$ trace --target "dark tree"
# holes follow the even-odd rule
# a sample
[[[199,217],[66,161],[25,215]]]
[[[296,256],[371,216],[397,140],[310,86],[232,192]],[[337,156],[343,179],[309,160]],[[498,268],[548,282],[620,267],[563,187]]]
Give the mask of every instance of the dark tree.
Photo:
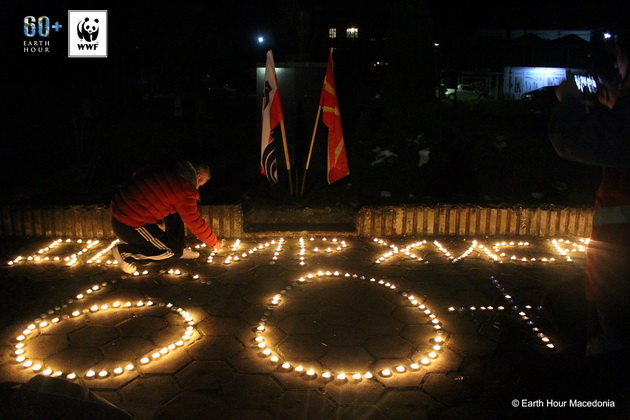
[[[308,61],[312,60],[311,53],[313,43],[317,36],[315,32],[320,18],[320,9],[317,1],[309,0],[276,0],[276,5],[275,9],[276,17],[278,23],[277,28],[274,32],[277,34],[277,41],[286,54],[284,60],[299,61]]]
[[[388,65],[384,93],[389,105],[397,109],[404,109],[433,101],[435,97],[435,90],[437,83],[436,58],[436,52],[434,43],[432,21],[424,0],[396,0],[392,5],[389,24],[387,43]]]

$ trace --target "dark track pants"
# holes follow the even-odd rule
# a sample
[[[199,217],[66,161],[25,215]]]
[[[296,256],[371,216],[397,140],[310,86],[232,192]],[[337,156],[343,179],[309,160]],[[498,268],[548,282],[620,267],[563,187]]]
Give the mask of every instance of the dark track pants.
[[[165,229],[163,230],[156,224],[149,224],[136,228],[123,224],[112,216],[112,227],[115,234],[123,243],[119,244],[118,248],[122,258],[128,262],[167,262],[181,257],[185,244],[185,230],[184,225],[179,215],[175,213],[164,218]]]
[[[630,224],[613,224],[594,227],[591,236],[586,255],[586,299],[592,302],[589,307],[589,335],[594,336],[598,334],[616,337],[630,349]]]

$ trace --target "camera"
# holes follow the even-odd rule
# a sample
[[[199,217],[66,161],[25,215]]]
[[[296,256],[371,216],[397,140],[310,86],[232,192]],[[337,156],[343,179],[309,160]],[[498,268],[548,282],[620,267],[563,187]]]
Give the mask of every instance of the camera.
[[[598,89],[598,83],[596,79],[591,75],[579,75],[574,75],[574,80],[578,89],[583,93],[588,94],[596,94]]]

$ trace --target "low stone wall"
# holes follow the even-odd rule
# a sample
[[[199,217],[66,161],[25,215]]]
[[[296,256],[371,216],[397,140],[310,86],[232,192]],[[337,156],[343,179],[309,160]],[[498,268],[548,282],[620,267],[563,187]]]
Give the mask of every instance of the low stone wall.
[[[93,205],[89,206],[71,206],[36,208],[12,206],[1,207],[0,237],[21,237],[84,238],[97,239],[114,237],[111,225],[111,218],[108,207],[101,205]],[[237,237],[243,235],[243,215],[240,205],[222,205],[218,206],[200,205],[200,211],[203,217],[212,224],[213,229],[218,236],[225,237]]]
[[[434,236],[522,236],[543,237],[568,235],[573,236],[589,236],[592,225],[593,209],[551,207],[547,208],[500,208],[443,205],[432,207],[363,207],[356,217],[356,231],[346,233],[369,237]],[[12,206],[0,207],[0,237],[15,237],[92,238],[96,239],[113,237],[109,210],[104,205],[35,208]],[[243,211],[240,205],[223,205],[217,206],[201,205],[200,210],[203,217],[210,222],[218,237],[235,238],[246,235]],[[300,231],[318,227],[310,220],[294,220]],[[342,218],[330,214],[329,231],[342,221],[347,222],[347,214]],[[273,220],[264,228],[272,230],[279,221]],[[259,235],[265,232],[255,232]]]
[[[357,231],[360,236],[372,237],[452,235],[463,236],[498,235],[543,237],[568,235],[589,237],[592,226],[593,209],[565,208],[554,207],[544,208],[498,208],[442,205],[435,207],[365,207],[360,210],[357,219]]]

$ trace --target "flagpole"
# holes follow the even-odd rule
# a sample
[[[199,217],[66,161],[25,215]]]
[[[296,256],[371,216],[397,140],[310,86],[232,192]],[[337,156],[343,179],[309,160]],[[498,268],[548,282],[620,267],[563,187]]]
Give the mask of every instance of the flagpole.
[[[319,121],[322,107],[318,105],[318,109],[315,123],[311,141],[308,155],[303,176],[302,183],[300,191],[300,196],[303,196],[304,191],[305,187],[307,173],[309,168],[315,139]]]
[[[284,120],[280,121],[281,132],[284,150],[285,158],[286,165],[288,173],[290,195],[293,195],[294,192],[291,168],[289,156],[285,129]]]

